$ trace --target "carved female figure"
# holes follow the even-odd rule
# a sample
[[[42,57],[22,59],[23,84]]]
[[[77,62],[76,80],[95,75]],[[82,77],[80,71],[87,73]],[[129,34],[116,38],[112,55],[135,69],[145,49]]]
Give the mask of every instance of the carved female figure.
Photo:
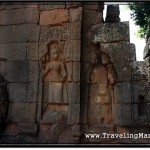
[[[52,42],[48,44],[49,61],[48,61],[44,70],[43,69],[43,73],[44,77],[47,76],[47,78],[49,85],[49,91],[48,102],[55,103],[61,103],[63,102],[62,89],[63,88],[62,85],[63,82],[67,76],[67,74],[64,63],[60,61],[60,55],[59,57],[60,51],[60,47],[59,49],[58,42],[56,41],[52,41]]]

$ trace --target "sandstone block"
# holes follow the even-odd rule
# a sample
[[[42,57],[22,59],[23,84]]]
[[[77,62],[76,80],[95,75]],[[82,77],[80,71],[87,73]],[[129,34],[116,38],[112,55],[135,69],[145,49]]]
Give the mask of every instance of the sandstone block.
[[[78,124],[79,123],[80,113],[80,104],[69,104],[68,117],[67,124],[69,125]]]
[[[27,81],[32,82],[37,82],[39,77],[39,66],[38,61],[30,61],[29,60],[28,65],[27,72],[28,70],[27,75]]]
[[[73,22],[72,25],[71,29],[72,33],[71,32],[72,36],[71,39],[74,40],[80,40],[81,36],[81,22]]]
[[[38,3],[35,3],[37,2],[30,4],[32,3],[26,2],[21,3],[23,2],[17,2],[16,4],[12,4],[12,2],[2,2],[0,6],[0,10],[6,10],[17,9],[30,8],[38,8]]]
[[[68,102],[70,103],[79,104],[80,102],[80,83],[78,82],[71,82],[70,84],[69,82],[68,95]]]
[[[67,144],[71,143],[69,144],[74,143],[73,141],[73,137],[71,127],[67,126],[69,127],[64,128],[64,129],[60,135],[58,139],[58,143],[60,144],[65,143],[69,143]]]
[[[64,9],[58,9],[56,10],[42,11],[40,15],[40,25],[49,25],[47,24],[52,25],[59,25],[61,24],[69,21],[69,14],[68,10]]]
[[[80,81],[80,62],[73,62],[73,81]]]
[[[55,123],[60,124],[61,124],[65,123],[66,119],[65,120],[65,116],[63,112],[59,112],[54,110],[49,110],[45,111],[42,118],[41,123],[50,123],[57,124]]]
[[[136,60],[136,58],[135,45],[133,44],[128,43],[124,42],[121,42],[117,43],[113,43],[107,44],[103,43],[99,45],[101,45],[101,50],[110,56],[112,62],[115,63],[125,62],[134,61]]]
[[[66,6],[67,10],[69,8],[74,8],[81,7],[82,6],[82,2],[66,2]]]
[[[102,12],[104,8],[103,4],[104,6],[104,3],[102,2],[84,2],[83,8],[85,9],[92,10],[96,10]]]
[[[59,136],[62,132],[64,128],[64,125],[62,124],[56,124],[52,125],[52,126],[48,131],[46,134],[46,143],[54,143],[52,144],[57,143]]]
[[[4,72],[5,64],[4,62],[0,62],[0,73],[3,77],[4,76]]]
[[[113,121],[115,125],[124,126],[130,126],[131,124],[131,120],[132,116],[131,111],[131,104],[114,104],[113,117]]]
[[[27,60],[30,60],[28,61],[33,60],[38,60],[38,50],[39,52],[38,47],[38,43],[30,43],[28,44],[27,45]]]
[[[92,39],[93,43],[103,43],[110,42],[125,41],[129,41],[129,22],[120,22],[118,23],[106,23],[102,24],[104,23],[99,24],[94,27],[93,28],[93,35]]]
[[[47,42],[43,42],[45,43],[39,43],[39,51],[38,56],[39,54],[39,60],[42,60],[43,56],[46,54],[47,50]]]
[[[72,40],[72,55],[73,59],[72,57],[73,61],[80,61],[81,51],[81,45],[80,40]]]
[[[0,43],[17,43],[32,42],[36,42],[38,41],[39,33],[39,26],[35,24],[22,24],[20,25],[16,25],[4,26],[0,26],[0,35],[1,35],[0,39]]]
[[[6,80],[8,80],[10,82],[26,82],[27,80],[27,62],[23,61],[25,62],[7,62],[5,68],[5,76]]]
[[[70,40],[71,38],[71,36],[72,32],[71,34],[72,29],[71,31],[72,26],[71,23],[64,23],[62,26],[63,39],[66,40]]]
[[[36,111],[36,104],[34,103],[13,103],[12,106],[11,120],[12,122],[25,123],[35,123]]]
[[[25,61],[26,59],[26,44],[24,43],[8,43],[6,44],[0,44],[0,58],[2,58],[12,61]]]
[[[65,7],[65,2],[44,2],[44,3],[39,5],[39,10],[42,11],[56,9],[64,9]]]
[[[17,124],[18,132],[21,133],[34,134],[38,133],[37,132],[37,124],[21,123],[19,123]]]
[[[82,19],[82,7],[77,7],[79,8],[70,8],[70,22],[72,22],[81,21]]]
[[[9,96],[9,100],[12,102],[26,102],[26,83],[10,83]]]
[[[67,77],[67,81],[72,81],[72,62],[67,62],[69,63],[66,63]]]
[[[129,104],[134,102],[132,102],[131,91],[131,87],[132,89],[131,84],[130,82],[123,82],[121,83],[117,83],[114,87],[115,102],[115,103],[120,104]]]
[[[144,61],[134,61],[133,64],[133,80],[147,80],[147,71],[146,62]]]
[[[38,100],[38,83],[27,83],[26,86],[26,102],[37,102]]]
[[[148,80],[142,80],[140,81],[134,81],[133,84],[133,97],[134,103],[142,103],[143,104],[147,102],[149,103],[150,99],[149,100],[150,95],[149,91],[148,93],[150,87],[149,86],[148,82],[146,81]]]
[[[19,9],[9,10],[5,10],[1,11],[0,16],[0,25],[8,25],[17,24],[21,24],[36,23],[34,24],[38,23],[39,15],[38,9],[36,8],[27,8],[23,9]]]
[[[126,82],[131,81],[132,77],[133,70],[132,72],[133,68],[133,64],[130,62],[127,62],[123,63],[116,63],[114,64],[114,68],[117,74],[117,81],[120,82]]]
[[[103,21],[103,17],[102,12],[99,12],[95,10],[88,10],[84,9],[83,12],[83,27],[84,25],[83,31],[88,31],[89,29],[90,28],[91,28],[95,25],[101,23]]]

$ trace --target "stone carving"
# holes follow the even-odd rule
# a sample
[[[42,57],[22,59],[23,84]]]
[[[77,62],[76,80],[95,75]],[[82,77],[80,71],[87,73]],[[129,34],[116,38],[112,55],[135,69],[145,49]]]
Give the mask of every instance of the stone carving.
[[[60,60],[60,54],[61,49],[58,42],[59,41],[53,40],[48,44],[48,53],[45,57],[45,60],[43,62],[43,78],[44,82],[48,82],[49,84],[49,95],[48,102],[55,103],[62,103],[63,101],[63,90],[62,92],[63,85],[62,85],[64,80],[66,79],[67,75],[66,68],[63,62],[61,61]]]
[[[0,74],[0,132],[3,128],[4,120],[6,119],[7,111],[8,104],[7,101],[7,84],[4,80],[3,76]]]
[[[101,57],[101,63],[98,59],[98,62],[94,67],[91,74],[91,79],[90,92],[89,99],[91,104],[88,105],[90,105],[89,108],[92,109],[91,106],[92,104],[94,106],[95,104],[99,105],[100,109],[99,107],[98,111],[93,111],[97,114],[95,114],[95,119],[89,118],[90,124],[92,120],[93,123],[99,123],[102,125],[103,124],[111,124],[112,122],[112,102],[114,102],[114,84],[116,79],[115,78],[115,73],[112,64],[110,63],[110,59],[104,52]],[[98,87],[96,88],[94,88],[94,87]],[[95,121],[96,119],[96,122]]]

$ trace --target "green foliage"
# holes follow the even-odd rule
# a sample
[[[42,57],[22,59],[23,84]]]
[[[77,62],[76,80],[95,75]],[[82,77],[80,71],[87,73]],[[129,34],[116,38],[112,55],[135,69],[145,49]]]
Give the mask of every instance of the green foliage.
[[[134,23],[140,27],[138,31],[138,35],[142,38],[145,38],[148,27],[148,20],[150,17],[150,3],[148,2],[129,2],[129,5],[128,6],[131,11],[131,18],[136,22]]]

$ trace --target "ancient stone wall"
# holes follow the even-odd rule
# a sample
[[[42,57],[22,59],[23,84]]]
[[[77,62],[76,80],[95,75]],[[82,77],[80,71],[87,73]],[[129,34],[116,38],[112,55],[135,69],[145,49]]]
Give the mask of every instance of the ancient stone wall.
[[[149,52],[145,50],[146,63],[136,61],[135,48],[134,44],[130,44],[129,33],[129,22],[120,22],[118,5],[109,5],[107,12],[106,19],[103,18],[104,2],[98,2],[39,2],[37,3],[1,3],[0,8],[0,101],[0,128],[1,132],[0,143],[104,143],[124,142],[114,139],[98,140],[92,139],[85,139],[85,133],[100,133],[104,132],[113,133],[121,133],[125,131],[133,132],[135,128],[147,132],[147,128],[149,124],[149,96],[148,92],[149,88],[147,81],[146,64],[149,68]]]

